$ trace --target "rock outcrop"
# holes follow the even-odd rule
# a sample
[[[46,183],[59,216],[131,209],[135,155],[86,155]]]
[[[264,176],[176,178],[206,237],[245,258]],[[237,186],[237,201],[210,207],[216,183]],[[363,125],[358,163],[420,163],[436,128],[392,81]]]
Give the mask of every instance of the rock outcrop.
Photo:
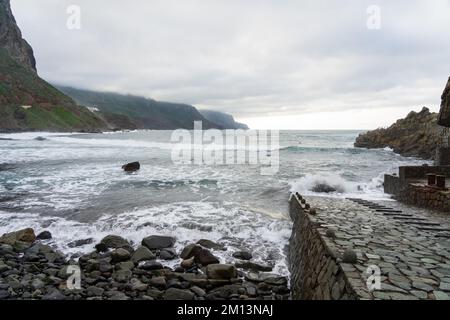
[[[442,126],[449,127],[450,127],[450,77],[442,95],[441,99],[442,99],[440,111],[438,119],[438,124]]]
[[[250,128],[246,125],[235,121],[235,120],[233,116],[229,114],[217,111],[207,110],[200,110],[200,113],[208,120],[221,126],[226,129],[242,129],[247,130]]]
[[[412,156],[427,159],[434,159],[436,155],[436,151],[440,141],[440,136],[442,132],[443,128],[437,124],[438,113],[431,113],[428,108],[424,107],[420,112],[410,112],[406,118],[398,120],[397,122],[388,128],[381,128],[361,134],[357,138],[354,146],[362,148],[383,148],[387,147],[392,148],[395,152],[404,156]]]
[[[32,47],[23,38],[20,30],[11,11],[10,0],[0,0],[0,47],[4,48],[8,53],[17,63],[30,69],[36,71],[36,60],[35,60]]]

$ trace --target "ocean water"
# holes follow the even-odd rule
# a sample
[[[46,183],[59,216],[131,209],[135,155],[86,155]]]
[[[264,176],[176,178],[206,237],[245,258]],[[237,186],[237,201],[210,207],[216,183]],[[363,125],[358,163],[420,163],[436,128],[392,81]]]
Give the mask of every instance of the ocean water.
[[[241,248],[253,252],[255,260],[273,265],[275,273],[288,274],[285,250],[292,229],[287,210],[290,191],[297,191],[301,194],[341,198],[354,197],[389,200],[382,190],[382,174],[394,172],[399,165],[419,164],[425,162],[417,159],[401,157],[388,149],[366,150],[352,147],[359,131],[280,131],[279,145],[270,151],[260,150],[273,157],[275,152],[279,152],[279,170],[275,175],[261,176],[261,164],[200,165],[173,163],[171,155],[174,147],[170,131],[137,131],[99,134],[20,133],[0,135],[0,234],[26,227],[33,227],[36,231],[49,230],[53,235],[51,243],[67,254],[78,254],[92,250],[95,243],[106,235],[119,234],[138,244],[143,237],[155,234],[176,236],[177,240],[176,248],[180,250],[187,244],[204,238],[224,243],[229,249],[224,252],[214,252],[225,262],[233,262],[232,252]],[[121,171],[122,164],[140,160],[141,170],[131,175]],[[324,182],[337,190],[330,194],[314,193],[313,187]],[[68,242],[93,237],[94,243],[82,247],[70,248]],[[214,149],[235,150],[233,145],[215,145]],[[196,149],[206,147],[195,144]],[[36,137],[43,137],[40,142]]]

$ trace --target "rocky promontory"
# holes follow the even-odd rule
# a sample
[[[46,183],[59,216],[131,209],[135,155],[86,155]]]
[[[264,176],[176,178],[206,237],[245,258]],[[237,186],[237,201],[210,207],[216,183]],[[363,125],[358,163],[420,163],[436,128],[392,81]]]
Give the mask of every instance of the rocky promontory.
[[[406,118],[399,120],[391,126],[387,128],[380,128],[375,130],[360,134],[357,138],[354,146],[362,148],[383,148],[388,147],[393,149],[393,151],[404,156],[412,156],[427,159],[435,159],[436,151],[440,141],[443,128],[437,124],[438,114],[430,112],[428,108],[424,107],[420,112],[410,112]]]
[[[188,245],[179,253],[174,248],[175,238],[157,235],[151,235],[143,239],[140,244],[135,244],[117,235],[106,236],[95,247],[95,251],[76,257],[66,257],[48,244],[52,234],[45,230],[36,236],[33,229],[25,229],[0,236],[0,299],[27,300],[131,300],[221,300],[290,299],[290,293],[287,278],[267,272],[272,268],[252,261],[252,255],[248,252],[240,251],[233,254],[241,260],[234,264],[221,262],[213,253],[217,250],[225,250],[223,245],[204,239]],[[181,263],[173,268],[164,265],[164,261],[172,260],[180,258]]]

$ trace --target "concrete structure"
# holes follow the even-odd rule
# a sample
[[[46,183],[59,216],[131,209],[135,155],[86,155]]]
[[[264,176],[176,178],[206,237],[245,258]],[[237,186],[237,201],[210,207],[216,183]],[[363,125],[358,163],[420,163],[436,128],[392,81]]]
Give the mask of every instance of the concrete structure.
[[[306,202],[300,195],[293,195],[290,200],[290,215],[293,222],[293,227],[288,254],[291,277],[291,290],[293,299],[350,299],[354,300],[373,299],[415,300],[420,299],[450,299],[450,228],[446,215],[431,215],[428,210],[414,209],[393,201],[378,203],[357,199],[308,198]],[[306,209],[310,205],[311,209]]]

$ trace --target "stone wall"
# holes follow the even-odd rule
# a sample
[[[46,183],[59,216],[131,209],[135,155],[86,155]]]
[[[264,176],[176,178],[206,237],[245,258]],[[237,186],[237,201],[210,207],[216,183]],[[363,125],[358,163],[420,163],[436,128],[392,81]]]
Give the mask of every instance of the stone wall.
[[[397,194],[402,190],[403,186],[402,182],[398,176],[390,175],[386,174],[384,177],[384,192],[388,194]]]
[[[305,210],[297,196],[293,195],[290,201],[290,215],[293,222],[293,228],[290,240],[288,256],[291,275],[291,290],[293,299],[312,300],[331,300],[352,299],[354,300],[359,298],[353,289],[338,261],[337,254],[330,249],[322,235],[317,231],[317,224],[313,216],[309,214],[308,210]]]
[[[395,198],[405,203],[415,205],[421,207],[429,208],[437,210],[446,212],[450,212],[450,191],[445,191],[439,190],[421,185],[415,184],[410,184],[404,188],[397,194],[396,194]]]
[[[438,165],[445,166],[449,166],[450,164],[450,147],[442,147],[437,150],[436,160],[436,164]]]
[[[399,169],[399,176],[401,180],[412,179],[426,179],[426,174],[431,173],[442,175],[447,176],[445,177],[450,177],[450,166],[400,166]]]
[[[450,212],[450,191],[446,190],[441,190],[431,187],[425,185],[426,181],[426,174],[431,173],[450,177],[450,166],[404,166],[399,168],[399,176],[386,174],[384,177],[384,192],[393,195],[394,198],[405,203],[421,207],[433,209],[446,212]],[[417,182],[423,180],[420,184]]]

